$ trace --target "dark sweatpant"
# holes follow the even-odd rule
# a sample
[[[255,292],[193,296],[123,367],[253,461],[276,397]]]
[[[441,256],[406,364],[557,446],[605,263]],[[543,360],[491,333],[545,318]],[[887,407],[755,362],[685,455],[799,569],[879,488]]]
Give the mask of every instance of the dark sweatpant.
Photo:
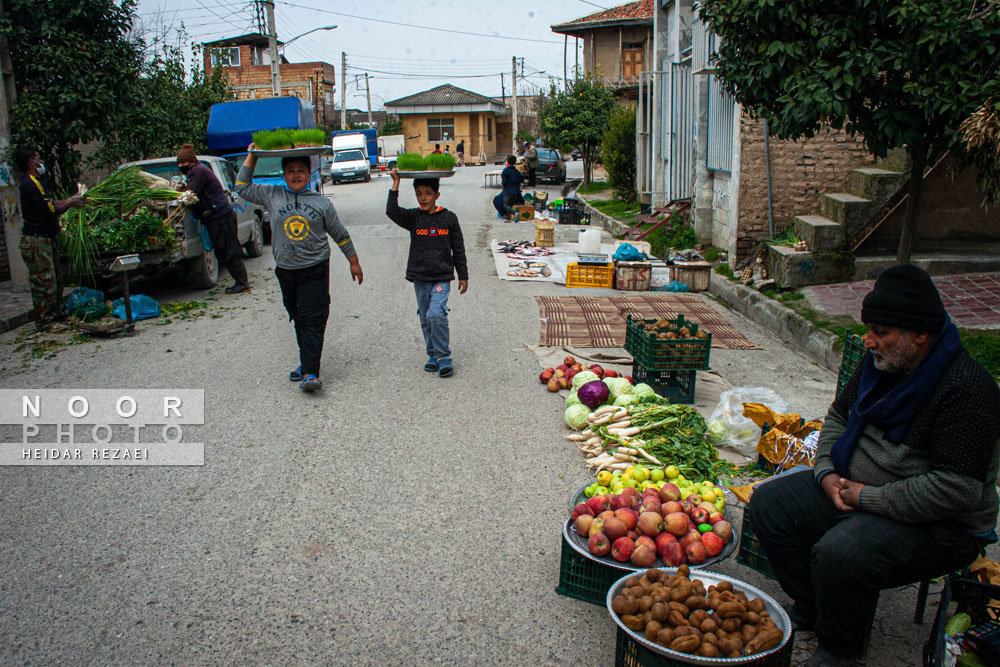
[[[748,509],[753,528],[782,588],[795,602],[795,610],[808,619],[815,619],[817,635],[824,647],[835,654],[851,657],[860,656],[874,618],[880,590],[896,587],[949,573],[971,564],[979,552],[979,544],[968,532],[947,522],[928,524],[908,524],[860,511],[843,512],[836,509],[815,480],[812,470],[782,476],[756,487]]]
[[[303,375],[311,374],[319,376],[321,358],[330,303],[329,280],[329,258],[318,264],[300,269],[286,269],[276,266],[275,271],[282,293],[282,300],[290,319],[294,322]]]
[[[213,246],[213,251],[220,265],[225,266],[234,280],[236,285],[248,285],[248,276],[243,260],[243,249],[238,240],[237,217],[235,211],[223,217],[209,220],[204,223]]]

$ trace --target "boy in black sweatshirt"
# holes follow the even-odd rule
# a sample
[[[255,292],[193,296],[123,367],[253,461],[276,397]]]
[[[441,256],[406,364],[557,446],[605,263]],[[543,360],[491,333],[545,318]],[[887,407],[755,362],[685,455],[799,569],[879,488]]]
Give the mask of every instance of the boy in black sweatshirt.
[[[439,179],[414,179],[414,190],[420,208],[404,209],[399,207],[398,200],[400,179],[395,168],[390,171],[393,181],[388,196],[386,214],[395,223],[410,233],[410,245],[405,278],[414,284],[421,327],[428,357],[423,369],[429,372],[436,372],[442,377],[450,377],[454,372],[449,343],[448,309],[447,302],[451,283],[457,271],[459,293],[464,295],[468,286],[468,271],[462,233],[457,216],[452,212],[437,205],[439,194]]]

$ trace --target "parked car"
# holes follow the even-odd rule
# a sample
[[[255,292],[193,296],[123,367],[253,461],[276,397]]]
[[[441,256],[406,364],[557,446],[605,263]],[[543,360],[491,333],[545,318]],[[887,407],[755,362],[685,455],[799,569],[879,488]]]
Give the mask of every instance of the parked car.
[[[562,183],[566,181],[566,164],[559,151],[551,148],[537,148],[538,162],[538,166],[536,169],[536,178],[539,180],[545,180],[557,183]]]
[[[370,166],[363,150],[359,148],[338,150],[334,154],[331,169],[331,183],[336,184],[351,180],[357,180],[366,182],[370,181]]]

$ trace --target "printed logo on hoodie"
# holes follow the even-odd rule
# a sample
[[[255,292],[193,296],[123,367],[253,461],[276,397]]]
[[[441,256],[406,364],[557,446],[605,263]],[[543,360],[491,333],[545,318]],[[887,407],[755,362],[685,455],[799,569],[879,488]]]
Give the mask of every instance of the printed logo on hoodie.
[[[293,241],[301,241],[305,239],[309,236],[310,228],[307,220],[302,215],[294,215],[287,218],[284,223],[284,231],[287,237]]]

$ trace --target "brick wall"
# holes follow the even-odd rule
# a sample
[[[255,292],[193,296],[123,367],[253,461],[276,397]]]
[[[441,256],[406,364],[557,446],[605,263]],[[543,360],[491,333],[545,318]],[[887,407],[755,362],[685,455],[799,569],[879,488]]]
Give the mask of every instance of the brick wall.
[[[775,232],[790,226],[793,216],[817,213],[822,193],[845,191],[851,168],[874,165],[874,158],[867,150],[861,137],[851,137],[842,131],[824,128],[814,138],[797,141],[770,139],[770,158],[772,182],[772,203]],[[737,254],[743,257],[759,239],[766,238],[768,233],[767,193],[763,122],[745,116],[741,118],[740,141],[740,178],[738,200]]]

